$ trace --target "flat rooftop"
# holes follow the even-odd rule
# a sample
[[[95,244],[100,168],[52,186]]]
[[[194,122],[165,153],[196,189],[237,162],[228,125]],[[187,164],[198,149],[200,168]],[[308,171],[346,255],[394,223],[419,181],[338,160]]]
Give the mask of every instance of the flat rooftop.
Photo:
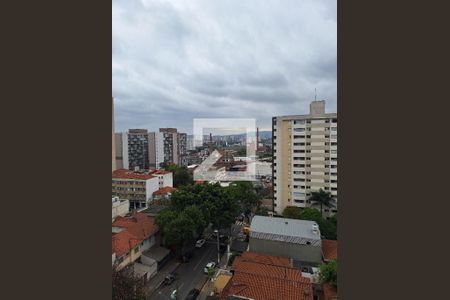
[[[293,237],[304,238],[314,240],[321,240],[320,234],[314,233],[312,228],[314,224],[317,225],[317,223],[313,221],[301,220],[275,217],[255,216],[252,220],[250,227],[251,229],[251,233],[262,233],[274,235],[280,235],[284,236]]]

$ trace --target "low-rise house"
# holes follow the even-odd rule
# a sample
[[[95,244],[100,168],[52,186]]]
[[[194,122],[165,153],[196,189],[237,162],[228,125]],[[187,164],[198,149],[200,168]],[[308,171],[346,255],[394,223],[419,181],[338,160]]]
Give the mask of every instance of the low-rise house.
[[[250,227],[249,247],[250,251],[285,257],[299,261],[302,265],[305,264],[316,266],[322,262],[322,248],[321,237],[319,227],[316,222],[312,221],[282,218],[259,216],[255,216],[252,220]]]
[[[240,256],[236,257],[231,268],[232,277],[223,289],[221,296],[221,300],[238,299],[272,300],[281,299],[313,300],[313,290],[311,282],[308,278],[303,277],[299,269],[291,267],[290,259],[250,252],[245,252]]]
[[[162,188],[161,188],[153,193],[153,200],[152,202],[156,200],[161,200],[170,199],[171,196],[174,191],[176,191],[176,189],[170,186],[166,186]]]
[[[143,251],[145,251],[155,245],[155,235],[158,230],[158,228],[154,221],[154,218],[142,213],[133,213],[132,215],[125,217],[117,217],[115,221],[112,224],[112,249],[115,254],[117,267],[120,269],[134,262],[139,259]]]
[[[331,285],[327,283],[323,284],[323,298],[320,300],[338,300],[337,290]]]

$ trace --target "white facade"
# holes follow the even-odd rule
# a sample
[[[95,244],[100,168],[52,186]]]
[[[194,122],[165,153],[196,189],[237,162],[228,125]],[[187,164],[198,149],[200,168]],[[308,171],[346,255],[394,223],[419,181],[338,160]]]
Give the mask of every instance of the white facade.
[[[301,115],[277,117],[273,117],[273,143],[274,147],[273,170],[274,210],[280,215],[286,206],[308,207],[312,204],[308,199],[312,192],[321,188],[331,193],[337,199],[337,114],[325,114],[325,101],[313,101],[311,106],[309,115]],[[335,209],[329,211],[325,207],[325,213],[337,212]]]
[[[155,149],[156,165],[156,169],[160,169],[160,164],[164,162],[164,134],[160,132],[155,132]]]
[[[147,180],[146,181],[146,200],[149,201],[153,198],[152,197],[153,193],[159,189],[159,178],[157,177],[153,177]]]
[[[112,218],[113,222],[114,220],[117,216],[124,216],[128,213],[130,204],[129,201],[130,200],[123,199],[119,199],[119,197],[113,197],[112,200]]]

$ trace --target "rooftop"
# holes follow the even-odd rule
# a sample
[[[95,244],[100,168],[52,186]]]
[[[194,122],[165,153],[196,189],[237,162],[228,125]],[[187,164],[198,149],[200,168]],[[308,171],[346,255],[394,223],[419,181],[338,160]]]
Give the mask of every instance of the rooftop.
[[[142,180],[146,180],[156,177],[148,173],[131,171],[127,169],[118,169],[112,172],[112,178],[119,179],[131,179]]]
[[[324,260],[330,260],[337,259],[337,241],[335,240],[322,240],[322,248]]]
[[[169,194],[167,193],[172,193],[177,189],[172,187],[167,186],[165,187],[164,187],[158,190],[153,193],[153,196],[162,195]]]
[[[300,270],[290,267],[289,259],[280,257],[269,256],[251,252],[246,252],[241,256],[236,257],[233,263],[232,270],[234,270],[234,274],[232,278],[225,287],[221,295],[221,299],[227,299],[230,295],[246,297],[253,299],[262,299],[266,300],[285,299],[312,300],[313,296],[312,284],[308,278],[302,277]]]
[[[280,236],[302,238],[311,240],[320,241],[320,233],[313,233],[313,225],[318,226],[316,222],[312,221],[294,219],[271,217],[260,216],[256,216],[252,219],[251,226],[251,231],[250,235],[255,237],[259,236],[254,233],[260,233],[265,234],[272,235],[272,238],[270,236],[266,236],[267,239],[275,239],[275,236]],[[259,235],[260,237],[264,236]]]

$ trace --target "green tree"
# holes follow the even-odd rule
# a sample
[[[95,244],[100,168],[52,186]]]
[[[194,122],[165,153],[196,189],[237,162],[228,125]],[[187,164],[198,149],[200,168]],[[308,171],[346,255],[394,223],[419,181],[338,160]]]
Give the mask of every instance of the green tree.
[[[302,209],[299,207],[291,206],[287,206],[284,210],[282,214],[284,218],[300,219],[301,213],[302,213]]]
[[[322,264],[319,269],[319,276],[322,283],[328,283],[332,285],[333,287],[337,289],[337,260],[333,260],[326,264]]]
[[[312,203],[320,205],[320,212],[322,216],[323,210],[323,206],[330,208],[335,206],[335,199],[330,192],[327,192],[322,189],[320,189],[320,190],[316,192],[312,192],[310,197],[309,198],[309,199]]]
[[[166,170],[171,171],[173,174],[173,183],[174,187],[178,187],[186,185],[190,185],[194,183],[193,178],[193,176],[188,170],[185,166],[179,166],[175,164],[169,165],[171,166],[166,167]]]
[[[267,216],[270,214],[268,214],[270,210],[267,208],[263,206],[260,206],[257,210],[255,214],[258,215],[263,216]]]
[[[183,212],[178,214],[176,218],[167,224],[164,228],[164,233],[165,241],[168,246],[176,246],[178,248],[187,242],[193,239],[193,235],[196,229],[194,221],[186,214]]]
[[[231,198],[232,196],[239,204],[243,212],[244,211],[248,211],[253,209],[259,206],[261,202],[261,197],[256,191],[251,182],[245,181],[241,181],[239,182],[235,182],[225,189]]]
[[[299,219],[306,220],[314,221],[318,223],[321,222],[322,218],[320,211],[314,208],[305,208],[301,211]]]
[[[183,213],[187,215],[194,223],[196,233],[199,235],[204,231],[208,224],[204,216],[202,211],[199,207],[195,205],[193,205],[186,207],[183,211]]]

